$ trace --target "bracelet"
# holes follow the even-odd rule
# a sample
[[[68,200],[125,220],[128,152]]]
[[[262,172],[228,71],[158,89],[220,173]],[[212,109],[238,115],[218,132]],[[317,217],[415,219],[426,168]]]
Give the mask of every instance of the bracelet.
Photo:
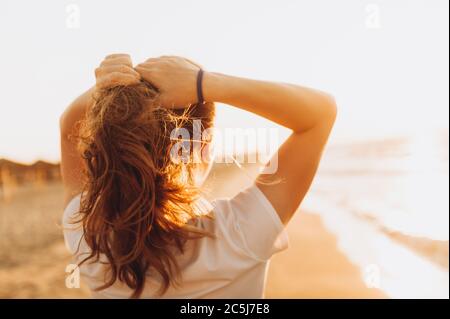
[[[197,77],[197,98],[198,102],[197,103],[203,104],[204,102],[204,100],[202,86],[203,73],[204,73],[202,69],[201,68],[198,72]]]

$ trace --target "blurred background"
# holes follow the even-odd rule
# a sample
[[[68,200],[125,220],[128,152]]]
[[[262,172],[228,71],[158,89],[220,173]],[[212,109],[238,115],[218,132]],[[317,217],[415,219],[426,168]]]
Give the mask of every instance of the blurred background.
[[[199,62],[208,70],[259,79],[297,83],[330,92],[335,96],[339,106],[338,119],[316,179],[298,214],[289,225],[290,249],[274,257],[268,277],[266,296],[278,298],[357,298],[449,298],[449,2],[444,0],[250,1],[171,1],[3,0],[0,4],[0,206],[0,297],[89,297],[86,287],[71,289],[65,287],[66,265],[71,262],[63,243],[60,221],[63,210],[59,168],[59,116],[73,99],[94,84],[94,68],[110,53],[129,53],[135,63],[160,55],[181,55]],[[231,196],[250,182],[257,165],[216,164],[207,184],[207,197]],[[218,105],[217,128],[277,128],[280,144],[290,132],[261,118],[225,105]]]

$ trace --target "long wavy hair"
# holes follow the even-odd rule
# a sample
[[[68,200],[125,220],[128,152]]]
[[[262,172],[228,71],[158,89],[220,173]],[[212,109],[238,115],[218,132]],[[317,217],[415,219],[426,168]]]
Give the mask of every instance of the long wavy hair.
[[[199,194],[194,182],[194,171],[197,165],[192,161],[174,161],[171,155],[172,146],[180,141],[171,137],[172,130],[182,128],[193,134],[192,121],[199,119],[204,129],[212,127],[215,109],[213,103],[195,104],[183,110],[170,110],[158,106],[158,90],[144,81],[136,85],[114,87],[97,93],[94,104],[81,124],[79,132],[79,149],[84,161],[86,183],[81,197],[80,218],[84,232],[84,238],[90,249],[90,254],[80,262],[80,265],[87,261],[98,262],[102,255],[106,256],[109,266],[109,276],[98,290],[106,289],[119,280],[133,290],[131,298],[138,298],[143,292],[146,276],[151,272],[158,274],[162,280],[158,291],[162,295],[170,285],[178,282],[180,272],[175,256],[176,250],[182,253],[185,241],[207,235],[192,225],[189,220],[197,217],[194,204]]]

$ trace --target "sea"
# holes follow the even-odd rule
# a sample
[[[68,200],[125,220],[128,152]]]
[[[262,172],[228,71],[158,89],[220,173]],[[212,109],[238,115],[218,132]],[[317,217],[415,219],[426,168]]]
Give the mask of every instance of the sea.
[[[321,215],[326,227],[338,237],[339,248],[361,269],[361,274],[368,287],[381,289],[389,296],[395,298],[449,298],[449,130],[421,133],[370,141],[334,144],[329,146],[324,154],[317,176],[302,206],[306,210]]]

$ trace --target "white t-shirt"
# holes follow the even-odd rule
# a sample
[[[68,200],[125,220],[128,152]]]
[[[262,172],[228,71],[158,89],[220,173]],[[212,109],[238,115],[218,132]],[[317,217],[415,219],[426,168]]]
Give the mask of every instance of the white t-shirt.
[[[161,298],[264,298],[264,286],[270,258],[275,253],[287,248],[288,244],[287,232],[274,208],[257,186],[253,185],[230,199],[219,199],[209,203],[204,200],[201,205],[208,210],[212,209],[210,214],[213,218],[202,217],[197,219],[197,226],[215,235],[215,238],[205,237],[188,241],[186,245],[184,254],[179,253],[177,260],[181,270],[181,284],[177,286],[171,286]],[[133,291],[118,280],[109,288],[99,291],[92,290],[104,284],[105,272],[107,266],[99,262],[92,263],[88,261],[80,267],[81,277],[91,290],[95,298],[129,298]],[[82,229],[73,224],[73,218],[77,218],[80,205],[80,196],[77,196],[69,203],[64,212],[63,221],[65,243],[70,252],[74,255],[77,264],[90,250],[83,238]],[[156,292],[160,287],[160,280],[154,275],[148,274],[142,298],[157,298]],[[213,205],[208,208],[203,205]]]

